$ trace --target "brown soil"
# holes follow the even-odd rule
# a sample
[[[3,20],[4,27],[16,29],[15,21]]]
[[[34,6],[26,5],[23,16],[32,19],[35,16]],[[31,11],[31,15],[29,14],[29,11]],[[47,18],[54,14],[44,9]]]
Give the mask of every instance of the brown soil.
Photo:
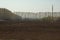
[[[0,39],[3,40],[60,40],[60,23],[48,23],[34,22],[0,22]]]

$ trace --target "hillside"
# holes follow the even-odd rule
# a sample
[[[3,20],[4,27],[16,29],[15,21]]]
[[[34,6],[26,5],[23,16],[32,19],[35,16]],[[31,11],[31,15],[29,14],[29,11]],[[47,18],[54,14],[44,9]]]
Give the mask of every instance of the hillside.
[[[9,10],[5,8],[0,8],[0,20],[16,20],[21,19],[21,16],[19,16],[13,13]]]

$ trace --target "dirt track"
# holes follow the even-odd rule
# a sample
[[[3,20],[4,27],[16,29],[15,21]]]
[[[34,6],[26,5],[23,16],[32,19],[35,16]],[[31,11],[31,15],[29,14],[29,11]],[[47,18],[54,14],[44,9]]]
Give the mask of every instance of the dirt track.
[[[40,23],[36,22],[38,23],[31,23],[33,22],[28,23],[30,22],[18,23],[6,23],[2,22],[2,24],[0,21],[0,39],[7,40],[60,40],[60,23],[52,23],[54,24],[48,23]]]

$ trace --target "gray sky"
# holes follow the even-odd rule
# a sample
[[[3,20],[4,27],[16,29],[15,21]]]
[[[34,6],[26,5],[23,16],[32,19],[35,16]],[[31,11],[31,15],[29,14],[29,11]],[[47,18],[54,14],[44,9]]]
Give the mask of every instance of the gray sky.
[[[53,3],[55,13],[56,12],[60,12],[60,0],[0,0],[0,8],[6,8],[14,12],[14,11],[27,12],[51,12],[51,7]]]

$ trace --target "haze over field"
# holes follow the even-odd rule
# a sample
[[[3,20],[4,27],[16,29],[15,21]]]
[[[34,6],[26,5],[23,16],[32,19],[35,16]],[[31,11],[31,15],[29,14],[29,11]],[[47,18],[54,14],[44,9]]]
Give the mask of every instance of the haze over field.
[[[43,17],[45,17],[52,16],[52,12],[51,14],[52,10],[52,3],[53,5],[53,9],[54,15],[53,16],[54,16],[58,17],[56,16],[60,17],[60,7],[59,3],[60,5],[60,0],[0,0],[0,8],[6,8],[13,12],[14,13],[22,17],[22,18],[26,18],[39,19]],[[48,14],[48,12],[49,12],[49,13]],[[55,12],[56,12],[56,13],[55,14]]]
[[[40,12],[36,13],[28,12],[16,12],[14,13],[22,17],[23,18],[29,18],[36,19],[40,19],[44,17],[52,16],[52,15],[53,14],[50,12]],[[54,15],[53,16],[55,17],[60,17],[60,12],[55,12],[53,13]]]
[[[14,12],[16,11],[23,12],[51,12],[51,7],[53,3],[54,8],[54,12],[60,12],[60,0],[0,0],[0,8],[5,8],[9,9]]]

